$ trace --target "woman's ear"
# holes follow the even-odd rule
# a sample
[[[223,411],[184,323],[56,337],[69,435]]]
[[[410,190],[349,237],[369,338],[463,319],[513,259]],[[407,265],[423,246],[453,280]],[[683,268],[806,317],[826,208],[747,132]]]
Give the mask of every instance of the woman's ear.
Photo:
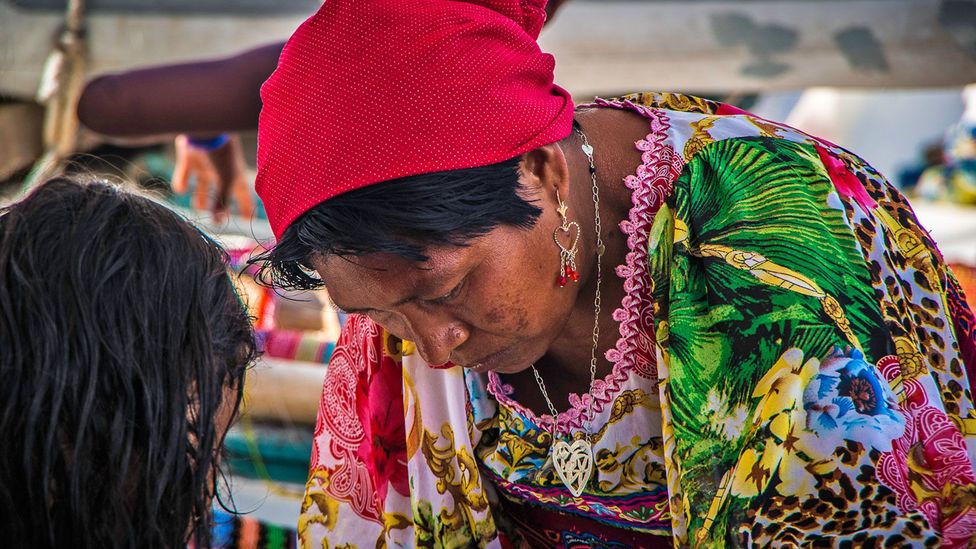
[[[519,166],[521,183],[527,188],[533,191],[540,191],[544,194],[554,196],[557,189],[562,196],[568,196],[569,178],[569,169],[566,157],[557,142],[534,149],[524,154]]]

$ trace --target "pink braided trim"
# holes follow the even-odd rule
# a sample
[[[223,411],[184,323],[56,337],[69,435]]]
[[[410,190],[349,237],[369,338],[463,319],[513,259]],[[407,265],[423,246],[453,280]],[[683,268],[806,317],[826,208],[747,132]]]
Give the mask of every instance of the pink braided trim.
[[[657,368],[653,317],[652,286],[648,263],[648,235],[656,213],[673,188],[673,182],[684,168],[684,161],[667,142],[670,122],[664,112],[625,101],[608,101],[597,98],[596,106],[634,110],[649,120],[651,133],[634,144],[642,153],[642,162],[634,174],[625,178],[624,183],[632,191],[632,204],[628,218],[620,222],[620,229],[626,235],[629,250],[624,263],[616,267],[615,272],[623,281],[626,294],[619,308],[611,315],[619,324],[620,337],[614,348],[608,350],[605,356],[613,365],[611,373],[604,378],[596,380],[588,393],[583,395],[569,394],[570,409],[556,415],[555,431],[566,434],[579,429],[599,415],[620,391],[632,371],[647,379],[657,379]],[[542,428],[552,429],[554,418],[549,414],[537,415],[511,398],[514,388],[503,382],[496,372],[489,372],[487,389],[499,402]]]

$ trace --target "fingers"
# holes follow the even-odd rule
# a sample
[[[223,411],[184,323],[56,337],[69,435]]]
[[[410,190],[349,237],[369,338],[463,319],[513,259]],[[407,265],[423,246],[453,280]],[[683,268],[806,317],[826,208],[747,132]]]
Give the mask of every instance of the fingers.
[[[188,172],[189,168],[189,147],[187,135],[180,135],[176,137],[174,144],[175,148],[175,164],[173,173],[171,177],[171,184],[173,191],[177,194],[185,194],[189,186],[189,176]]]
[[[174,192],[181,195],[189,192],[190,180],[194,179],[196,183],[191,202],[191,207],[197,210],[210,210],[216,222],[222,222],[228,216],[230,200],[236,201],[240,215],[246,218],[252,217],[256,210],[256,203],[250,189],[247,167],[239,137],[235,135],[230,138],[226,145],[212,151],[205,151],[191,145],[186,135],[179,135],[175,142],[176,157],[174,170],[171,182]]]
[[[219,219],[224,217],[228,212],[229,201],[232,196],[237,200],[241,216],[248,217],[253,214],[254,208],[247,181],[246,164],[239,136],[232,135],[226,145],[211,153],[210,158],[218,174],[216,194],[213,210],[214,216]]]
[[[255,213],[256,207],[255,201],[251,192],[250,187],[245,177],[240,177],[233,186],[234,196],[237,203],[240,215],[246,219],[252,218]]]
[[[210,187],[215,185],[218,179],[217,173],[210,162],[206,154],[200,151],[195,151],[191,158],[191,169],[196,177],[196,187],[192,203],[192,208],[202,211],[206,210],[210,201]]]

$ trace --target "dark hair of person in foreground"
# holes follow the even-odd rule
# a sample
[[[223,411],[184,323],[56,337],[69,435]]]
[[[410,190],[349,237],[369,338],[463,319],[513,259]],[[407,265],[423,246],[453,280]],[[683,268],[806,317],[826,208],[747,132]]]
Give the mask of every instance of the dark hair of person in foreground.
[[[222,438],[240,403],[245,369],[256,356],[252,327],[227,273],[225,254],[217,244],[163,206],[105,183],[79,183],[61,177],[44,183],[21,202],[0,210],[0,412],[0,545],[5,547],[180,548],[192,540],[198,547],[210,545],[210,506],[218,476],[217,459]]]
[[[410,176],[365,187],[340,195],[307,211],[289,226],[274,248],[251,261],[260,267],[258,278],[262,283],[290,289],[315,289],[323,284],[313,273],[309,260],[315,253],[355,256],[376,253],[388,253],[419,262],[425,261],[424,249],[430,246],[464,246],[469,240],[486,234],[500,226],[531,228],[541,212],[521,186],[518,172],[521,156],[492,165]]]

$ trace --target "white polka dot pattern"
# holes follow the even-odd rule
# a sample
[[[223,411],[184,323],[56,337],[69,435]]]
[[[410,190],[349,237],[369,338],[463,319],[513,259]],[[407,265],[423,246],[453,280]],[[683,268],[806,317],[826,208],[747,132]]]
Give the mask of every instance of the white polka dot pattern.
[[[283,50],[277,69],[261,89],[263,105],[259,126],[257,189],[277,238],[302,213],[331,197],[369,185],[409,175],[489,165],[561,139],[571,132],[573,106],[570,94],[553,83],[554,58],[540,50],[535,40],[545,19],[545,0],[329,0],[296,31]]]

